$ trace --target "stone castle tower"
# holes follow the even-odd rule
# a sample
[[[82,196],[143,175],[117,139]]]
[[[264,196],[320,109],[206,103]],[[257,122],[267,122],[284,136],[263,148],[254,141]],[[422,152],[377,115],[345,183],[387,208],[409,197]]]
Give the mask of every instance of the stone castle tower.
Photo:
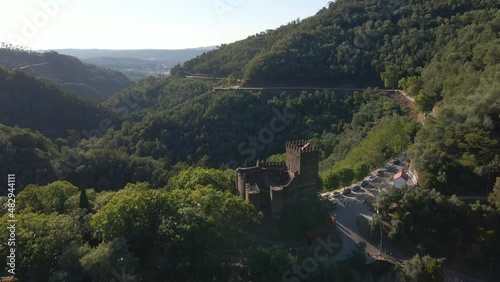
[[[286,143],[286,163],[273,163],[257,161],[256,166],[252,167],[236,169],[237,179],[237,189],[240,196],[249,201],[266,215],[279,218],[284,207],[290,204],[303,199],[309,194],[316,193],[319,185],[318,168],[319,155],[317,146],[304,140],[292,141]]]
[[[297,141],[286,142],[286,163],[289,171],[293,173],[297,176],[299,192],[305,193],[312,192],[317,192],[319,182],[318,178],[319,164],[319,155],[317,146],[304,140]]]

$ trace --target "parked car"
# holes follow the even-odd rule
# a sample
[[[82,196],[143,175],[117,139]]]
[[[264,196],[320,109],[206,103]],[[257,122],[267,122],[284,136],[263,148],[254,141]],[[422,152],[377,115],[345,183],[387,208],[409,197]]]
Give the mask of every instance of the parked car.
[[[388,170],[389,169],[391,168],[391,164],[390,163],[386,163],[384,166],[384,168]]]
[[[399,159],[394,159],[392,162],[393,165],[399,165],[400,163]]]
[[[367,181],[371,181],[370,182],[375,180],[377,178],[375,176],[371,175],[367,178],[369,180]]]
[[[336,191],[334,192],[333,193],[334,198],[335,197],[339,197],[341,195],[340,192]]]
[[[367,180],[363,180],[361,183],[361,187],[365,187],[369,185],[369,181]]]
[[[351,193],[351,189],[350,188],[346,188],[342,191],[342,195],[347,195]]]
[[[341,202],[337,199],[333,199],[331,200],[330,200],[333,205],[335,206],[339,204]]]
[[[376,176],[383,176],[384,175],[384,171],[382,170],[378,170],[376,174],[378,175]]]
[[[356,185],[352,187],[351,190],[354,191],[358,191],[362,188],[358,185]]]

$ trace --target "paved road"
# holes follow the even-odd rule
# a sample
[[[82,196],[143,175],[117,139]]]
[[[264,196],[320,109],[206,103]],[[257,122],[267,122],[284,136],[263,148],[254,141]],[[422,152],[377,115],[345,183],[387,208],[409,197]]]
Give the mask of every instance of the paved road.
[[[46,62],[42,63],[40,63],[34,64],[23,66],[16,68],[12,69],[14,70],[18,70],[25,69],[31,67],[43,65],[49,64]]]
[[[341,249],[339,253],[335,256],[334,260],[339,261],[347,259],[351,255],[352,251],[356,250],[356,244],[362,242],[366,242],[366,247],[365,251],[372,256],[378,255],[380,252],[378,248],[365,240],[360,234],[359,236],[360,231],[356,222],[355,217],[349,215],[349,213],[353,213],[357,214],[359,212],[370,213],[372,212],[363,210],[362,205],[353,204],[351,203],[350,205],[338,210],[337,215],[337,225],[339,229],[340,233],[340,237],[343,244]]]
[[[356,244],[363,242],[367,242],[366,252],[372,256],[377,255],[381,252],[378,247],[373,245],[368,242],[360,235],[361,231],[359,229],[356,219],[357,215],[364,216],[367,220],[371,219],[373,213],[364,202],[370,199],[374,199],[375,195],[378,194],[373,184],[368,187],[357,192],[352,192],[348,195],[338,197],[339,203],[336,208],[334,214],[336,218],[337,226],[339,227],[341,240],[343,245],[340,251],[336,256],[337,261],[342,260],[350,256],[352,251],[356,250]],[[384,179],[376,179],[373,183],[380,183],[385,182]]]
[[[414,103],[415,101],[415,99],[409,95],[403,90],[396,90],[394,91],[402,95],[411,102]]]
[[[403,169],[406,160],[404,154],[401,154],[396,157],[400,160],[400,165],[394,165],[380,177],[371,182],[369,186],[357,192],[353,192],[345,196],[338,196],[339,203],[334,211],[338,228],[340,232],[340,237],[342,241],[342,248],[331,261],[339,261],[344,260],[349,257],[356,248],[355,246],[360,242],[366,242],[366,252],[372,257],[376,257],[381,253],[378,247],[369,243],[361,236],[361,232],[356,221],[357,214],[363,216],[369,220],[373,215],[373,211],[369,210],[365,200],[373,201],[376,197],[381,189],[391,181],[395,173]],[[448,281],[459,281],[480,282],[481,280],[476,279],[449,269],[445,269]],[[397,258],[405,260],[409,257],[404,257],[398,254]],[[327,192],[320,194],[327,197],[332,192]],[[373,171],[370,175],[375,175],[380,168]],[[408,185],[412,185],[411,179]]]
[[[295,91],[300,90],[311,91],[316,90],[339,91],[356,91],[361,92],[367,90],[367,88],[329,87],[283,87],[255,87],[233,86],[227,87],[214,87],[212,91],[214,92],[225,91],[263,91],[267,90],[276,91],[289,91],[293,90]],[[414,98],[407,94],[404,90],[398,89],[378,89],[378,91],[387,92],[391,92],[402,95],[404,97],[412,103],[414,103]],[[188,76],[188,78],[211,79],[220,80],[220,78],[207,77],[199,76]]]
[[[230,91],[228,90],[235,91],[256,91],[271,90],[275,91],[278,90],[284,91],[289,90],[320,90],[343,91],[364,91],[368,89],[364,88],[352,88],[330,87],[247,87],[233,86],[228,87],[214,87],[212,91]],[[388,89],[378,89],[381,91],[386,91],[395,92],[394,90]]]

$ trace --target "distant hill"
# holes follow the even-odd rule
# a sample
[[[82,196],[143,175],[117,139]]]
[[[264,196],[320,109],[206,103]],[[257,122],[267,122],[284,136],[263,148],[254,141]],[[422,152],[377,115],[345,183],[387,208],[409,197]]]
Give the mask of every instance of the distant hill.
[[[93,64],[99,67],[107,68],[119,71],[125,74],[132,79],[137,80],[151,75],[168,74],[171,68],[176,65],[201,55],[205,52],[215,49],[215,45],[210,47],[206,47],[174,50],[157,50],[153,49],[135,50],[117,50],[95,49],[60,49],[54,50],[59,53],[77,57],[84,62]]]
[[[132,82],[123,74],[113,70],[99,68],[93,65],[82,63],[78,58],[60,54],[52,51],[43,53],[31,52],[8,49],[0,49],[0,65],[10,69],[18,69],[36,77],[54,82],[63,89],[83,98],[97,102],[104,101],[115,93],[129,86]]]
[[[102,120],[113,117],[111,113],[103,107],[70,94],[64,92],[51,83],[40,81],[20,71],[10,71],[0,67],[0,123],[10,126],[16,126],[33,129],[39,131],[48,137],[54,138],[66,136],[68,130],[73,130],[80,133],[84,130],[90,131],[99,127]]]
[[[160,49],[150,49],[128,50],[91,49],[55,49],[55,51],[59,53],[77,57],[81,59],[84,59],[100,57],[123,57],[147,60],[167,61],[179,59],[182,60],[186,60],[197,56],[204,52],[209,51],[215,48],[215,46],[211,46],[207,47],[196,48],[164,50]]]
[[[458,29],[469,23],[459,16],[467,12],[492,10],[499,7],[496,1],[450,1],[444,0],[424,1],[364,0],[362,1],[332,1],[315,15],[300,21],[293,21],[274,30],[268,30],[231,44],[224,44],[219,48],[172,69],[173,74],[193,73],[221,77],[232,75],[243,80],[246,85],[303,85],[334,84],[339,86],[346,84],[381,86],[380,73],[385,71],[388,66],[395,66],[402,71],[402,75],[416,75],[433,57],[436,53]]]

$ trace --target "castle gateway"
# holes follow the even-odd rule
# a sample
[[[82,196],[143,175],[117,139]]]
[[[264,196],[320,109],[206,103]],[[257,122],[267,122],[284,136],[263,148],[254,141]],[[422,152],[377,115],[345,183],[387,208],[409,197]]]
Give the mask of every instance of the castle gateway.
[[[318,146],[304,140],[286,142],[286,163],[275,163],[265,162],[258,160],[255,167],[241,168],[237,168],[236,173],[237,189],[240,196],[249,201],[259,210],[263,212],[265,216],[271,216],[274,218],[279,218],[282,210],[285,206],[305,198],[309,194],[317,194],[319,184],[318,175]]]

